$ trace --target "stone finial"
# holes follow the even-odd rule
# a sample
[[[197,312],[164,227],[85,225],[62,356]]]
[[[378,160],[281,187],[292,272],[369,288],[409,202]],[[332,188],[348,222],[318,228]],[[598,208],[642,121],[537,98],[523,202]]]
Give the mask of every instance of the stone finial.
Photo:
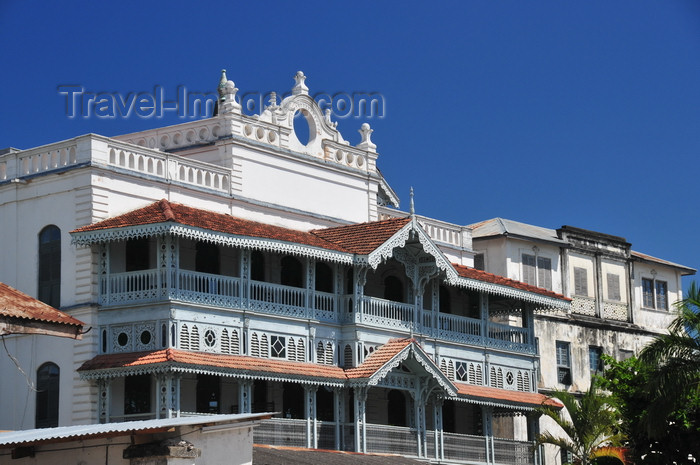
[[[227,80],[225,68],[221,71],[221,76],[218,87],[219,99],[219,113],[223,114],[236,112],[240,112],[241,108],[240,104],[236,101],[235,96],[238,90],[235,86],[234,82],[230,80]]]
[[[336,128],[337,124],[337,122],[333,122],[331,119],[332,110],[330,108],[326,108],[325,110],[324,117],[325,120],[328,125],[333,128]]]
[[[376,146],[371,140],[371,135],[373,131],[368,123],[363,123],[359,131],[362,138],[361,142],[357,146],[358,148],[369,151],[376,151]]]
[[[305,85],[305,81],[306,77],[301,70],[296,73],[294,77],[295,85],[292,89],[292,94],[295,95],[301,94],[308,95],[309,88]]]
[[[272,109],[278,108],[277,107],[277,97],[276,92],[272,91],[271,93],[270,91],[270,95],[268,103],[268,107]]]
[[[410,192],[410,215],[413,216],[415,215],[414,194],[414,190],[412,186],[411,185]]]

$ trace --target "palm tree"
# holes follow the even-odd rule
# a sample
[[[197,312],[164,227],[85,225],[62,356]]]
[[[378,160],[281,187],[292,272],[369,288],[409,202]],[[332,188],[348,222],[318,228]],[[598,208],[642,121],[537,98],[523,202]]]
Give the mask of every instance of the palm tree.
[[[700,396],[700,289],[693,281],[684,299],[674,304],[679,314],[669,327],[669,334],[658,335],[654,341],[644,348],[640,354],[640,360],[652,367],[653,371],[650,378],[649,391],[651,399],[647,423],[649,432],[652,436],[665,429],[666,420],[675,409],[684,405],[690,398]]]
[[[560,401],[568,413],[568,417],[564,414],[563,410],[544,405],[538,409],[540,413],[552,418],[565,434],[561,436],[548,432],[538,435],[536,439],[536,445],[547,444],[553,444],[571,453],[575,462],[584,465],[592,464],[598,457],[606,457],[615,458],[624,464],[624,458],[621,451],[618,447],[623,436],[618,432],[619,413],[609,404],[609,396],[601,393],[597,387],[597,377],[591,380],[591,388],[578,399],[571,393],[564,391],[556,391],[550,396]]]

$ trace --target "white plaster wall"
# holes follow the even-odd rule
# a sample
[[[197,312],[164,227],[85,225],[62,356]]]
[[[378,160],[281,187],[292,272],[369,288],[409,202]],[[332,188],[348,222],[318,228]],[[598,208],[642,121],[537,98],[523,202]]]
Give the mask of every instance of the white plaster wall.
[[[675,317],[677,313],[673,303],[683,299],[682,290],[681,277],[679,272],[672,268],[661,265],[641,262],[636,262],[634,273],[634,289],[636,306],[634,318],[636,323],[642,327],[657,331],[663,331],[668,327]],[[643,307],[643,298],[642,279],[644,278],[665,281],[668,287],[668,294],[669,310],[664,310],[652,309]],[[652,270],[657,273],[652,275]]]
[[[522,262],[522,254],[534,255],[550,259],[551,263],[552,285],[552,290],[558,293],[562,293],[561,279],[561,271],[559,247],[550,245],[521,240],[511,239],[507,241],[508,273],[507,277],[520,281],[524,281]],[[538,248],[536,254],[532,247]]]
[[[575,279],[574,268],[582,268],[586,270],[587,286],[587,296],[592,298],[595,297],[596,291],[594,277],[595,269],[594,258],[590,256],[573,253],[569,253],[569,293],[573,296],[575,293]]]
[[[603,296],[604,300],[622,304],[626,304],[628,300],[627,296],[629,287],[629,280],[627,279],[626,268],[623,263],[607,259],[603,259],[601,262],[601,268],[602,276],[599,278],[602,280],[603,290]],[[619,280],[620,292],[620,301],[611,301],[609,298],[610,293],[609,293],[607,277],[608,273],[617,275]]]

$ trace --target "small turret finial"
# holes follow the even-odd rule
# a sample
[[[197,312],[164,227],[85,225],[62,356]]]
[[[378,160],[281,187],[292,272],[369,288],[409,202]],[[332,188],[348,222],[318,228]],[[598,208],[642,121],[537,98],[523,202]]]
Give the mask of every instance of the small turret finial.
[[[225,86],[227,81],[226,70],[227,69],[222,69],[221,72],[221,76],[218,87],[219,93],[221,94],[223,89]]]
[[[295,85],[292,89],[292,95],[304,94],[308,95],[309,88],[305,85],[305,81],[306,77],[301,70],[296,73],[294,77]]]
[[[361,142],[356,146],[363,150],[371,151],[372,152],[376,152],[376,144],[373,143],[371,139],[371,135],[373,131],[368,123],[363,123],[359,131],[361,135]]]
[[[410,189],[410,215],[413,216],[415,215],[414,194],[414,190],[412,186]]]
[[[219,95],[219,114],[222,115],[229,113],[240,113],[241,108],[240,104],[236,102],[235,95],[238,90],[233,81],[227,79],[226,70],[222,68],[221,76],[217,90]]]

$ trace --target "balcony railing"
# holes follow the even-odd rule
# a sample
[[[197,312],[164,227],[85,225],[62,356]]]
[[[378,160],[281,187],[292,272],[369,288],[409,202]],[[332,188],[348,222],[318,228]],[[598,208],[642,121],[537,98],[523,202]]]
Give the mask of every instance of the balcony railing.
[[[490,442],[493,447],[491,461],[499,465],[535,465],[531,442],[494,438],[487,442],[487,437],[444,432],[442,436],[442,444],[437,446],[442,448],[445,460],[469,463],[486,463],[487,451]],[[413,428],[374,424],[366,424],[366,452],[371,453],[397,454],[414,457],[418,455],[418,437],[417,430]],[[307,447],[307,420],[301,419],[273,418],[261,422],[254,430],[254,443],[261,444],[283,446]],[[335,422],[317,422],[311,433],[315,438],[320,449],[335,449]],[[338,442],[343,450],[352,450],[354,443],[353,424],[341,424],[339,429],[341,437]],[[427,458],[435,458],[435,432],[430,430],[426,432],[426,445],[421,454]],[[315,444],[312,439],[308,443]]]
[[[251,280],[246,283],[241,278],[179,269],[170,271],[163,269],[104,274],[100,282],[99,304],[107,306],[174,300],[233,309],[248,309],[259,312],[296,318],[313,319],[335,323],[355,323],[418,332],[446,340],[525,353],[534,353],[535,349],[528,329],[490,322],[468,317],[424,310],[417,315],[417,306],[366,295],[360,297],[358,305],[354,305],[354,295],[340,295],[284,285]]]

